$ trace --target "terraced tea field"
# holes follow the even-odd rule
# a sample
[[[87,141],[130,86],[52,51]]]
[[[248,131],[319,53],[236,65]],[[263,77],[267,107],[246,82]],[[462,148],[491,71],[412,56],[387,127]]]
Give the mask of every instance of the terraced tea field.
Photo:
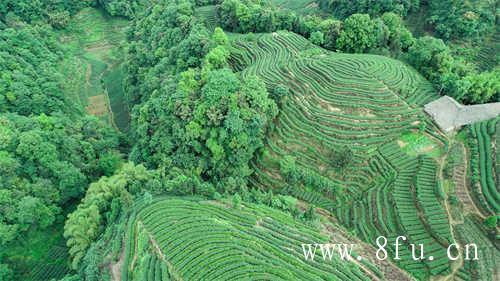
[[[272,4],[277,7],[284,8],[288,9],[295,12],[299,14],[307,15],[308,14],[317,14],[322,12],[320,8],[319,7],[318,1],[310,0],[271,0]]]
[[[500,255],[498,249],[484,233],[481,229],[483,227],[479,221],[472,217],[469,216],[465,218],[464,224],[458,225],[456,229],[457,239],[461,244],[474,243],[478,245],[478,255],[482,260],[482,262],[474,262],[465,260],[455,276],[456,276],[456,280],[470,281],[475,280],[498,280],[500,277],[500,273],[497,268],[500,261]]]
[[[499,169],[498,164],[500,156],[498,147],[499,137],[500,118],[495,119],[474,124],[469,127],[470,135],[469,143],[471,156],[470,163],[472,188],[474,197],[480,210],[486,215],[498,214],[500,211],[500,194],[498,181],[499,179]]]
[[[125,101],[122,83],[123,78],[122,63],[124,59],[120,44],[125,38],[124,30],[128,24],[126,20],[111,17],[101,10],[89,8],[81,10],[71,21],[68,29],[61,32],[60,39],[66,47],[69,55],[62,65],[63,72],[67,75],[66,92],[89,113],[96,116],[121,130],[127,130],[129,121],[129,111]]]
[[[301,243],[317,243],[329,241],[326,230],[322,231],[318,228],[298,222],[289,215],[261,205],[246,204],[240,209],[235,209],[225,203],[213,201],[200,201],[196,199],[161,198],[146,206],[140,204],[129,221],[122,275],[122,280],[136,280],[137,276],[142,276],[143,280],[330,280],[370,280],[369,275],[377,279],[384,275],[368,262],[360,264],[350,261],[341,261],[338,255],[334,253],[332,261],[324,261],[320,258],[313,261],[304,261]]]
[[[497,67],[500,60],[500,30],[497,29],[496,31],[488,35],[482,40],[467,40],[459,39],[453,41],[451,46],[458,52],[463,53],[469,61],[477,65],[478,68],[483,71],[492,71]]]
[[[67,263],[69,256],[67,248],[64,246],[53,246],[49,251],[44,261],[48,261],[35,266],[35,268],[32,272],[30,278],[26,279],[26,281],[45,281],[48,277],[57,279],[63,277],[71,271]]]
[[[17,262],[15,270],[19,272],[19,279],[2,279],[8,281],[14,280],[33,281],[37,281],[58,280],[63,277],[71,271],[69,263],[69,256],[68,249],[62,234],[58,229],[54,227],[43,233],[39,230],[32,230],[28,236],[22,240],[22,243],[18,245],[10,245],[2,247],[0,254],[12,257],[8,262]]]
[[[209,6],[204,6],[196,8],[195,13],[196,18],[200,19],[203,24],[210,30],[212,30],[216,27],[217,23],[217,15],[216,6],[214,5],[207,5]]]
[[[301,36],[286,31],[253,37],[233,36],[232,67],[243,76],[256,75],[264,80],[271,93],[278,86],[287,87],[290,93],[283,104],[273,132],[264,151],[254,164],[255,173],[251,180],[253,185],[262,188],[279,190],[336,213],[341,223],[367,242],[374,243],[379,234],[389,237],[389,244],[393,244],[395,236],[405,234],[409,239],[409,243],[423,243],[428,246],[428,254],[434,254],[434,261],[413,262],[410,258],[409,248],[404,248],[403,258],[399,264],[419,279],[425,279],[432,275],[447,275],[451,270],[446,256],[446,247],[453,241],[442,197],[437,196],[441,188],[438,172],[440,168],[437,162],[447,149],[447,141],[423,113],[422,106],[438,97],[431,85],[415,71],[401,62],[384,57],[368,55],[337,54],[316,48]],[[347,148],[354,153],[351,162],[344,167],[336,167],[337,155]],[[295,167],[292,173],[283,169],[283,159],[291,156]]]

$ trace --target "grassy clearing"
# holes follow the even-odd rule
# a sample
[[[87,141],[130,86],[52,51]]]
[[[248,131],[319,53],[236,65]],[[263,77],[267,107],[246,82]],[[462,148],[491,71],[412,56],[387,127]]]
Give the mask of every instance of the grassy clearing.
[[[60,32],[60,41],[65,45],[68,52],[68,57],[62,64],[63,73],[67,74],[67,85],[66,92],[91,114],[96,116],[121,130],[127,130],[129,121],[129,111],[124,99],[122,84],[123,77],[122,68],[123,51],[120,45],[125,38],[124,31],[127,25],[127,20],[111,17],[97,9],[89,8],[83,10],[74,17],[66,30]]]
[[[404,152],[411,156],[417,156],[423,154],[433,157],[437,158],[443,154],[442,148],[440,144],[426,134],[421,133],[417,132],[406,132],[398,139],[398,143],[402,150]]]

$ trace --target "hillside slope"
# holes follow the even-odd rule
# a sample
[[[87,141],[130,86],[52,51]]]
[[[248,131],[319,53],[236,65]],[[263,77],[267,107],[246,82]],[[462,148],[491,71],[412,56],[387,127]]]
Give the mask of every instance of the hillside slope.
[[[410,260],[410,253],[406,247],[400,266],[410,272],[419,279],[425,279],[432,275],[447,275],[450,265],[445,256],[447,246],[453,241],[443,201],[433,193],[440,188],[438,174],[440,168],[436,161],[446,149],[447,142],[422,111],[422,105],[439,97],[431,84],[411,68],[401,62],[381,56],[342,54],[325,51],[314,46],[301,36],[286,32],[252,36],[233,35],[232,67],[245,77],[256,75],[264,81],[270,92],[276,92],[278,88],[288,88],[288,95],[280,100],[282,107],[266,148],[254,164],[255,173],[252,179],[254,185],[261,188],[279,190],[336,213],[340,222],[366,241],[374,244],[379,234],[388,237],[391,245],[395,236],[405,234],[411,243],[422,243],[428,246],[428,254],[433,254],[436,259],[417,262]]]
[[[368,269],[374,267],[366,262],[362,269],[353,262],[341,261],[338,255],[334,253],[332,261],[324,261],[319,257],[313,262],[304,260],[301,243],[325,243],[329,241],[328,236],[318,228],[298,222],[289,215],[261,205],[245,204],[238,208],[234,208],[226,203],[189,198],[165,198],[156,199],[148,205],[139,203],[129,222],[122,268],[121,280],[147,280],[316,280],[370,280],[367,276],[381,274],[377,269],[375,274]]]

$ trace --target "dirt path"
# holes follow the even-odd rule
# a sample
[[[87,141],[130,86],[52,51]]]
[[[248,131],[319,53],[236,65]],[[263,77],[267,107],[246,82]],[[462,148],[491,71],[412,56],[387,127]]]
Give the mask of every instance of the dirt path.
[[[106,99],[106,103],[108,112],[109,121],[112,126],[116,131],[120,131],[120,130],[116,124],[115,122],[114,115],[111,105],[111,102],[108,93],[107,89],[105,88],[104,94]]]
[[[437,278],[432,280],[438,280],[443,281],[454,280],[454,278],[459,269],[463,266],[463,261],[462,254],[463,253],[459,252],[459,259],[455,261],[452,262],[451,266],[452,272],[446,276]],[[445,210],[449,219],[449,223],[450,231],[453,241],[458,241],[455,237],[454,227],[458,224],[463,224],[463,221],[454,221],[452,217],[448,200],[444,200],[444,204]]]
[[[141,228],[145,231],[149,238],[149,240],[155,251],[160,259],[166,264],[171,278],[175,281],[183,281],[180,274],[176,271],[174,266],[170,263],[164,254],[154,237],[146,228],[142,222],[143,221],[138,221],[137,224],[141,226]]]
[[[439,279],[437,280],[444,281],[451,281],[455,280],[455,276],[458,271],[462,268],[463,264],[463,260],[461,252],[459,255],[459,259],[456,261],[452,263],[452,272],[448,275],[441,279]]]
[[[467,152],[463,144],[458,142],[457,145],[459,145],[463,156],[460,164],[455,166],[453,169],[452,179],[455,185],[455,193],[458,199],[463,205],[464,217],[468,211],[474,213],[481,215],[469,194],[466,177],[467,173],[468,161]],[[459,259],[451,263],[451,273],[445,276],[441,276],[434,278],[430,280],[449,281],[455,280],[456,273],[463,267],[464,262],[461,251],[459,254]],[[453,241],[458,241],[455,237],[455,233],[454,229],[456,225],[463,224],[463,220],[459,221],[454,220],[451,211],[448,200],[444,200],[444,206],[448,216],[450,224],[450,231]],[[443,157],[440,162],[439,173],[439,177],[442,182],[443,179],[443,171],[446,159]]]
[[[86,85],[90,87],[91,86],[90,79],[92,72],[91,64],[88,64],[86,70],[85,77]]]
[[[111,280],[114,281],[121,281],[122,279],[122,271],[121,271],[123,266],[125,253],[125,248],[122,242],[122,251],[120,255],[119,260],[115,263],[110,263],[109,267],[110,267],[111,276]]]
[[[110,43],[106,40],[106,42],[93,44],[92,45],[85,48],[85,51],[88,52],[93,52],[105,50],[108,50],[114,47],[114,45]]]
[[[463,205],[464,213],[464,217],[468,213],[472,213],[477,215],[483,218],[483,216],[479,210],[474,203],[473,199],[470,195],[467,185],[466,175],[467,175],[468,160],[467,151],[462,143],[458,143],[462,151],[463,159],[463,163],[454,167],[453,172],[452,178],[455,185],[455,192],[459,200]]]

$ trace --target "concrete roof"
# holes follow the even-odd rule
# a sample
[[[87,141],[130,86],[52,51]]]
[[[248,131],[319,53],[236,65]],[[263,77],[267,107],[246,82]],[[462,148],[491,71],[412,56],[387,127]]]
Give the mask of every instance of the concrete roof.
[[[460,104],[452,98],[448,96],[444,96],[439,99],[429,103],[424,106],[424,110],[431,116],[439,127],[447,133],[464,125],[475,123],[477,122],[494,118],[500,115],[500,103],[494,103],[475,105],[465,106]]]

